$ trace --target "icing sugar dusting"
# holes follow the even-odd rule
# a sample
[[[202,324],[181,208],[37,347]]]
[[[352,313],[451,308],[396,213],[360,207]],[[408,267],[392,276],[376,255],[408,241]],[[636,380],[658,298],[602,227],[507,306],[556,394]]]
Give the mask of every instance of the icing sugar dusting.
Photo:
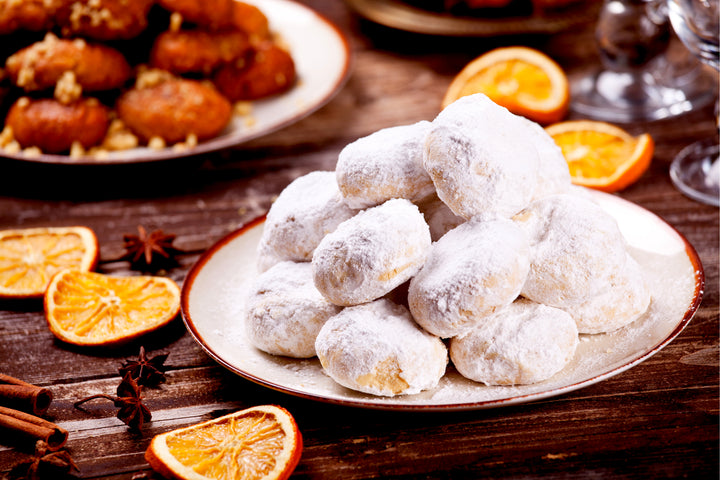
[[[329,300],[338,305],[348,306],[371,301],[384,295],[416,274],[423,264],[431,243],[429,229],[417,207],[406,199],[392,199],[379,206],[365,210],[339,225],[335,231],[325,237],[317,248],[312,260],[315,285]]]
[[[423,153],[425,138],[432,124],[427,121],[422,121],[414,124],[382,129],[347,145],[340,153],[336,167],[337,182],[347,204],[354,208],[365,208],[379,205],[392,198],[404,198],[413,201],[420,200],[434,193],[434,186],[423,166]]]
[[[333,171],[315,171],[296,179],[283,190],[271,207],[267,215],[264,232],[259,245],[259,268],[262,272],[280,260],[310,261],[313,252],[324,236],[333,231],[339,224],[355,215],[356,211],[348,207],[343,200],[337,185]]]

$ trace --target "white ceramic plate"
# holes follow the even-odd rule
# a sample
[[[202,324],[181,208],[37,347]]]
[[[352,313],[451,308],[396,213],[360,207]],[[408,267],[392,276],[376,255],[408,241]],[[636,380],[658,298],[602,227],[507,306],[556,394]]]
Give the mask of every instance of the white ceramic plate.
[[[188,330],[211,357],[230,370],[247,379],[286,393],[320,401],[368,408],[412,410],[462,410],[488,408],[537,400],[562,394],[602,381],[638,364],[656,353],[675,338],[686,326],[699,306],[704,285],[704,273],[697,253],[682,235],[651,212],[613,195],[592,191],[592,196],[616,219],[630,247],[631,254],[640,262],[652,292],[652,303],[647,313],[630,325],[610,334],[582,335],[574,360],[563,370],[547,381],[527,386],[490,387],[464,379],[451,366],[436,388],[419,394],[387,398],[358,393],[338,385],[324,373],[317,359],[299,360],[265,354],[252,346],[245,337],[243,316],[244,296],[250,283],[256,275],[256,249],[264,224],[262,217],[227,236],[206,252],[190,271],[182,290],[182,314]]]
[[[219,136],[200,144],[192,150],[178,151],[168,148],[158,151],[147,148],[140,148],[110,153],[108,158],[100,160],[89,157],[75,159],[65,155],[44,154],[34,157],[0,152],[0,156],[31,162],[61,164],[115,164],[149,162],[205,153],[239,145],[250,140],[270,133],[298,121],[322,107],[340,90],[349,76],[351,65],[351,52],[348,41],[335,25],[309,8],[291,0],[247,0],[247,3],[256,4],[268,18],[271,30],[279,35],[288,46],[295,63],[298,80],[297,84],[289,91],[279,95],[252,102],[251,122],[244,116],[234,116],[230,124]]]

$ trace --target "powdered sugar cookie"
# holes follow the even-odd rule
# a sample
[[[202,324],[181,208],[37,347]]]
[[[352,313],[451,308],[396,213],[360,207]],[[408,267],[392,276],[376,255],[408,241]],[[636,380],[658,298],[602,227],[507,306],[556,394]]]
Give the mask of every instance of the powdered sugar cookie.
[[[423,166],[423,154],[425,139],[431,125],[427,120],[413,124],[382,129],[347,145],[340,153],[336,167],[337,182],[347,204],[353,208],[365,208],[379,205],[392,198],[403,198],[415,201],[434,193],[434,186]]]
[[[525,122],[504,108],[496,104],[482,93],[463,97],[448,106],[434,119],[426,140],[424,159],[424,166],[433,181],[439,197],[457,215],[469,219],[479,214],[494,214],[509,217],[526,207],[534,197],[538,178],[539,158],[533,142],[523,133],[527,130]]]
[[[615,219],[596,204],[578,195],[563,194],[545,197],[536,201],[514,217],[515,222],[526,232],[530,241],[531,252],[530,271],[522,291],[523,296],[544,304],[560,308],[574,307],[585,301],[588,297],[600,292],[609,285],[611,276],[623,268],[626,260],[626,244]]]
[[[422,267],[431,243],[429,229],[417,207],[406,199],[392,199],[379,206],[362,211],[350,219],[342,223],[322,240],[315,251],[312,262],[315,285],[326,298],[337,305],[348,306],[367,302],[381,297],[412,277]]]
[[[593,334],[614,331],[636,320],[648,309],[651,299],[650,291],[643,277],[640,266],[629,254],[623,269],[612,274],[609,284],[605,290],[598,294],[594,295],[568,311],[575,320],[578,328],[579,333]]]
[[[540,125],[525,118],[520,117],[527,130],[527,137],[531,140],[537,151],[539,160],[538,177],[538,181],[534,195],[532,200],[555,194],[567,193],[572,185],[568,164],[560,148],[551,137]]]
[[[315,357],[315,338],[328,318],[338,313],[342,308],[330,303],[318,292],[313,283],[310,262],[300,263],[285,261],[275,265],[259,276],[250,290],[247,301],[245,327],[247,336],[251,343],[259,349],[271,354],[302,358]]]
[[[425,264],[419,273],[411,280],[408,295],[409,307],[417,323],[430,333],[445,338],[465,334],[497,309],[513,302],[519,294],[529,271],[529,244],[524,232],[510,220],[502,218],[488,221],[471,220],[450,231],[433,244]]]
[[[283,190],[271,207],[267,215],[263,233],[258,246],[258,268],[262,272],[279,261],[287,260],[294,261],[310,261],[313,252],[324,236],[332,231],[342,222],[352,217],[356,212],[345,204],[338,189],[334,173],[330,171],[315,171],[296,179]]]
[[[417,204],[419,209],[423,213],[425,220],[429,227],[432,241],[436,241],[446,233],[461,224],[465,222],[465,219],[454,214],[450,208],[445,204],[435,195],[431,196]]]
[[[338,383],[348,388],[375,395],[390,396],[417,393],[435,387],[445,371],[447,363],[447,349],[441,340],[425,332],[414,323],[407,309],[383,298],[370,303],[346,308],[337,315],[328,320],[319,333],[315,344],[317,355],[326,373]]]
[[[531,384],[548,379],[564,368],[573,357],[578,343],[578,332],[574,321],[565,311],[523,299],[519,300],[488,317],[479,326],[463,336],[453,338],[450,342],[450,356],[459,373],[469,379],[489,385],[510,385]]]

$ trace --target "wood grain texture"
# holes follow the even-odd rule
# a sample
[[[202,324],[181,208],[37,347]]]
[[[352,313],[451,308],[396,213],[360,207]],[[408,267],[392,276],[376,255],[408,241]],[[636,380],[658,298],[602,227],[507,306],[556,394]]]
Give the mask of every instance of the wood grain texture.
[[[80,411],[72,403],[92,393],[113,393],[119,381],[118,368],[125,359],[136,358],[140,342],[115,350],[77,348],[57,342],[46,327],[40,302],[0,302],[0,372],[52,389],[55,398],[46,416],[71,432],[67,447],[80,467],[79,478],[129,480],[140,475],[155,479],[142,454],[155,434],[253,405],[271,403],[283,405],[296,417],[306,445],[293,479],[567,478],[718,478],[718,361],[719,297],[718,210],[689,200],[672,187],[667,171],[672,158],[686,143],[716,134],[712,105],[675,119],[626,126],[631,133],[649,132],[656,139],[656,153],[648,173],[619,195],[657,214],[684,235],[698,252],[705,270],[705,297],[694,319],[672,343],[645,362],[610,379],[569,394],[524,405],[467,412],[431,413],[374,411],[323,404],[289,396],[245,381],[216,364],[189,335],[180,319],[141,340],[150,355],[169,352],[167,382],[143,392],[154,419],[141,433],[132,433],[117,418],[110,402],[91,401]],[[139,224],[177,234],[176,246],[184,250],[179,266],[164,273],[180,283],[203,252],[228,233],[266,212],[276,195],[295,178],[313,170],[333,170],[340,150],[348,143],[381,128],[433,119],[452,77],[471,59],[495,46],[519,44],[537,47],[555,58],[571,75],[597,64],[592,25],[583,25],[558,35],[485,38],[439,38],[394,31],[359,18],[342,3],[311,0],[303,2],[323,13],[347,34],[355,53],[354,71],[342,91],[321,110],[291,126],[237,148],[199,158],[119,169],[37,166],[8,162],[0,172],[0,228],[85,224],[97,233],[101,248],[100,272],[129,273],[129,264],[120,260],[123,233],[134,233]],[[0,475],[27,457],[28,453],[0,445]]]

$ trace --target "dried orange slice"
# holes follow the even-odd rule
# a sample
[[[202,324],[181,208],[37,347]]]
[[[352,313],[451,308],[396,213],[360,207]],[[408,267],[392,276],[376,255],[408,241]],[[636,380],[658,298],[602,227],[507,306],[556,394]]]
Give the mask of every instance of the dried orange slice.
[[[95,268],[99,251],[97,238],[91,229],[80,226],[65,227],[33,228],[0,231],[0,298],[29,298],[42,296],[52,276],[63,268],[74,268],[88,271]]]
[[[287,479],[296,467],[302,452],[302,438],[292,414],[280,406],[264,405],[249,408],[208,421],[160,434],[154,437],[145,454],[145,458],[153,469],[167,478],[187,480],[222,480],[241,479],[254,480],[258,479],[269,480]]]
[[[552,59],[540,51],[526,47],[518,46],[497,48],[482,55],[472,61],[453,79],[442,101],[443,108],[461,97],[472,94],[483,93],[496,103],[517,114],[539,123],[544,124],[560,121],[567,113],[570,95],[567,77],[561,67]]]
[[[573,183],[607,192],[619,191],[633,183],[649,168],[654,152],[654,142],[651,136],[645,133],[635,137],[617,126],[600,121],[579,120],[556,123],[545,129],[560,147],[567,161]]]
[[[45,316],[50,329],[57,338],[71,344],[86,346],[108,346],[123,343],[166,325],[177,316],[180,308],[180,289],[175,282],[165,277],[149,276],[120,277],[76,270],[62,270],[52,278],[44,297]]]

